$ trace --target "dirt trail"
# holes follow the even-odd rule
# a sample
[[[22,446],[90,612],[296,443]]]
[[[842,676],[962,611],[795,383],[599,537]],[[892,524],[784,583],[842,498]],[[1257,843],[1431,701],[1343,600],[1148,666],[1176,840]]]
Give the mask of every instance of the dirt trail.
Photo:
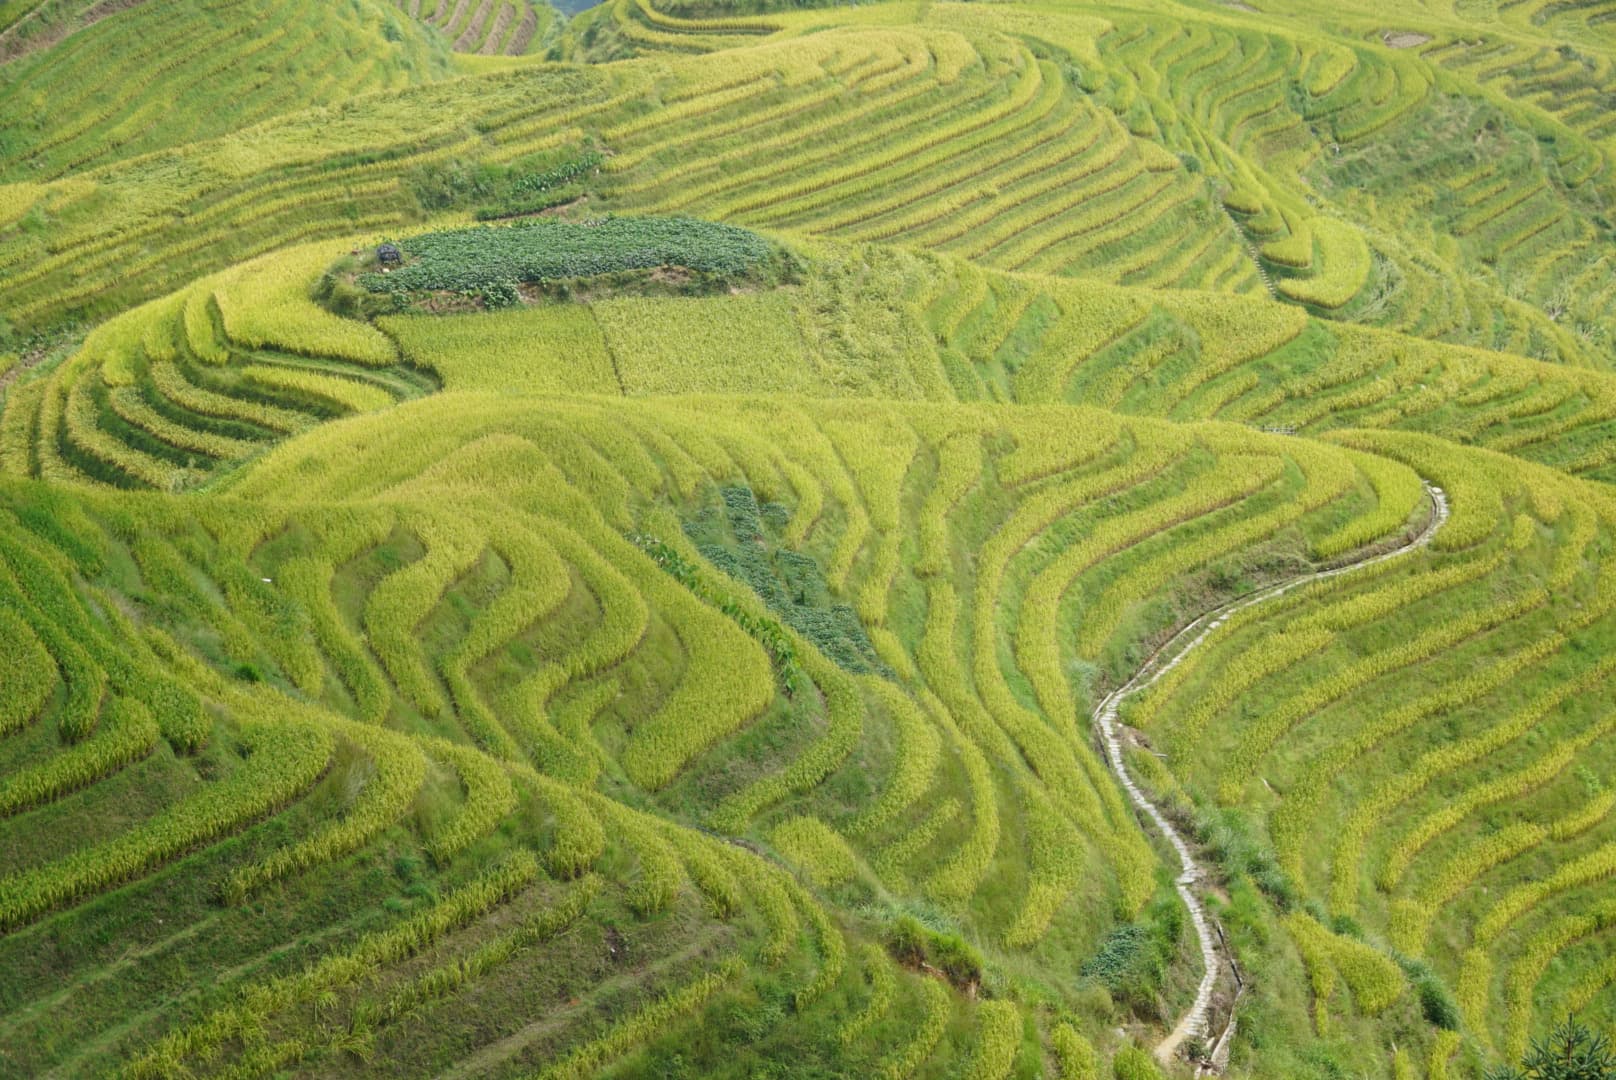
[[[1213,993],[1221,970],[1218,939],[1205,910],[1193,888],[1205,874],[1186,838],[1171,824],[1160,808],[1146,797],[1124,765],[1117,713],[1123,700],[1148,688],[1203,642],[1234,613],[1278,597],[1301,585],[1342,575],[1412,552],[1428,544],[1450,515],[1445,492],[1425,482],[1425,491],[1432,504],[1431,518],[1420,533],[1401,546],[1326,570],[1309,573],[1265,588],[1214,609],[1193,620],[1146,660],[1131,680],[1101,701],[1094,711],[1093,721],[1103,741],[1106,757],[1134,804],[1148,816],[1178,855],[1182,870],[1174,883],[1191,916],[1203,962],[1203,974],[1194,1001],[1171,1032],[1155,1049],[1155,1057],[1164,1064],[1171,1062],[1187,1039],[1207,1037]],[[1229,1029],[1218,1041],[1226,1062]]]

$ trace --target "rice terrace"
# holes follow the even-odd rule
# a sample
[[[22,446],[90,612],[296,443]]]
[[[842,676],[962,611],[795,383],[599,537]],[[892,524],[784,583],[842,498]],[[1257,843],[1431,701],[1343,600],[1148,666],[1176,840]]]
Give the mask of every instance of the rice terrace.
[[[1616,1],[1575,0],[0,0],[0,1077],[873,1080],[1612,1080],[1616,1077]]]

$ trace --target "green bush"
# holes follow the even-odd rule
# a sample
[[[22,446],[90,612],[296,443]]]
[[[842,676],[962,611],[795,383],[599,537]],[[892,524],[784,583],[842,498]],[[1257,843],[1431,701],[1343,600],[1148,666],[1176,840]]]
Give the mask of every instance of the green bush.
[[[1111,1063],[1115,1080],[1163,1080],[1163,1075],[1145,1050],[1133,1045],[1128,1045],[1118,1052]]]
[[[1174,956],[1183,928],[1183,912],[1175,899],[1163,898],[1152,904],[1140,922],[1116,927],[1104,939],[1096,953],[1081,965],[1079,974],[1103,984],[1115,999],[1140,1011],[1152,1007]]]
[[[1450,991],[1442,979],[1423,962],[1402,957],[1396,957],[1413,986],[1424,1018],[1435,1027],[1448,1031],[1458,1031],[1461,1020],[1459,1009]]]
[[[980,982],[983,972],[983,961],[981,953],[957,934],[933,934],[931,942],[931,951],[934,965],[944,971],[953,983],[961,986]]]

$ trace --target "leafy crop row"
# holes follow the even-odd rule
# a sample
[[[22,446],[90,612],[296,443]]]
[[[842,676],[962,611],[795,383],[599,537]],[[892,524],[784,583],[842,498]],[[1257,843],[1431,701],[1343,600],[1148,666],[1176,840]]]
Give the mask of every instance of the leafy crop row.
[[[422,234],[400,242],[410,261],[390,274],[362,274],[360,283],[375,292],[401,293],[440,290],[477,293],[494,286],[554,281],[625,271],[674,266],[723,277],[742,275],[769,259],[774,249],[765,239],[745,229],[686,218],[623,217],[581,224],[545,219],[508,227],[483,227]]]

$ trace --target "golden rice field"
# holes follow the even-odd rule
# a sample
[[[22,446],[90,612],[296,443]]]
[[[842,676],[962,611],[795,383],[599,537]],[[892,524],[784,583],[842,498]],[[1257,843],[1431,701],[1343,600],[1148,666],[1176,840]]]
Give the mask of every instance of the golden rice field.
[[[1569,1021],[1616,1039],[1616,808],[1616,6],[1556,0],[1292,3],[615,0],[573,13],[531,0],[0,1],[0,1076],[1161,1080],[1184,1077],[1461,1080],[1613,1074],[1508,1071]]]

